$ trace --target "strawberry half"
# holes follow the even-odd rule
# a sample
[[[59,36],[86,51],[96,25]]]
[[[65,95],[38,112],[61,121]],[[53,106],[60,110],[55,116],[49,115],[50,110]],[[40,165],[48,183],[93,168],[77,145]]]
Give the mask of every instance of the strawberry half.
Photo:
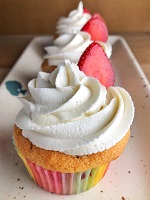
[[[83,13],[87,13],[91,15],[92,16],[88,9],[84,8],[83,11]]]
[[[105,22],[103,18],[98,14],[94,14],[90,20],[85,24],[81,30],[82,31],[88,32],[91,36],[92,41],[93,40],[96,40],[104,42],[106,42],[108,38],[108,30]]]
[[[108,58],[100,44],[96,42],[94,42],[89,45],[81,56],[78,63],[79,69],[85,73],[85,75],[94,77],[98,79],[100,83],[106,87],[107,88],[114,85],[115,79],[115,77],[113,69],[111,64]]]

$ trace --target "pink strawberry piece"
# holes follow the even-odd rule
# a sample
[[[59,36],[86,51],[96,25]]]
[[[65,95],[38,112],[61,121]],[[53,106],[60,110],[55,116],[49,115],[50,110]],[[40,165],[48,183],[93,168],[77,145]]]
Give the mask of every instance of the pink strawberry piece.
[[[88,32],[91,36],[91,39],[95,41],[95,40],[99,41],[106,42],[108,38],[108,30],[105,22],[103,18],[98,14],[94,14],[90,20],[85,24],[81,30],[82,31]]]
[[[98,79],[100,83],[104,85],[107,88],[114,85],[115,79],[115,77],[113,69],[109,59],[108,58],[104,51],[102,47],[99,43],[95,42],[93,42],[88,46],[81,56],[78,63],[79,69],[85,73],[85,75],[94,77]]]
[[[83,11],[83,13],[87,13],[91,15],[91,14],[88,9],[84,8]]]

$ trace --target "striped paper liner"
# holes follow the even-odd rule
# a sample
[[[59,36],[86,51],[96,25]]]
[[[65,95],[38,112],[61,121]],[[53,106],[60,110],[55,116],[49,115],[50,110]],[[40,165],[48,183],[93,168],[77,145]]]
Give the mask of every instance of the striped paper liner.
[[[70,173],[66,173],[58,172],[50,170],[47,170],[42,167],[38,166],[27,159],[23,158],[23,156],[20,156],[23,160],[30,175],[39,186],[48,191],[52,193],[64,195],[75,194],[83,192],[87,190],[88,190],[99,182],[103,177],[107,170],[108,166],[108,164],[103,165],[83,172]]]
[[[110,163],[99,166],[95,168],[93,168],[83,172],[67,173],[58,172],[50,170],[44,169],[43,167],[39,166],[38,166],[23,156],[13,141],[14,146],[18,154],[24,163],[31,177],[39,186],[48,191],[52,193],[64,195],[77,194],[85,191],[88,190],[98,183],[104,176],[106,174],[108,167]]]

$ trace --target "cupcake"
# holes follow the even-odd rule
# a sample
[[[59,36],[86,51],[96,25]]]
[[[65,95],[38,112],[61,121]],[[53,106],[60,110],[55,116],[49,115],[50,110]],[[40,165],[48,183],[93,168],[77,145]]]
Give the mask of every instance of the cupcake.
[[[108,41],[108,30],[105,22],[103,18],[98,14],[94,14],[86,23],[81,25],[79,29],[75,31],[68,31],[71,29],[75,29],[74,27],[74,23],[70,23],[68,28],[65,28],[66,32],[64,31],[60,32],[63,33],[53,41],[53,45],[45,47],[46,54],[44,56],[44,61],[42,64],[42,70],[45,72],[52,72],[52,71],[59,63],[63,61],[67,58],[68,59],[72,62],[77,64],[78,61],[80,57],[84,51],[93,41],[97,41],[103,48],[108,58],[110,58],[110,57],[112,53],[112,47],[110,43]],[[78,10],[82,11],[79,13],[84,13],[83,10],[83,6],[81,2],[80,1]],[[70,20],[69,16],[66,20],[67,21],[72,21],[72,17]],[[60,24],[64,20],[60,20]],[[73,11],[71,12],[75,13],[77,12]],[[73,14],[68,15],[71,16],[69,15],[74,16]],[[81,8],[81,4],[82,6],[82,10]],[[67,25],[68,27],[68,22]],[[62,27],[64,26],[63,24]]]
[[[75,64],[67,60],[59,64],[55,70],[51,73],[39,72],[37,78],[30,81],[28,87],[31,95],[20,99],[24,106],[18,114],[16,119],[13,138],[16,149],[19,155],[23,161],[31,177],[39,186],[50,192],[58,194],[75,194],[83,192],[89,189],[98,183],[104,176],[111,161],[119,157],[126,145],[130,134],[130,127],[132,123],[134,114],[134,106],[129,94],[125,89],[118,87],[112,87],[110,81],[106,87],[100,83],[101,77],[95,78],[91,76],[86,76],[80,69],[86,70],[86,60],[82,59],[87,59],[89,63],[91,62],[87,55],[87,51],[85,51],[79,63],[79,67]],[[109,61],[102,49],[100,59],[107,59],[105,65],[112,79],[113,71]],[[96,55],[95,48],[103,48],[95,43],[88,47],[88,51],[92,54]]]
[[[78,33],[81,29],[92,16],[89,11],[85,8],[83,8],[83,5],[82,0],[80,3],[79,1],[78,8],[70,12],[68,16],[66,17],[61,17],[58,21],[56,25],[56,33],[57,35],[68,34],[74,34]]]
[[[92,40],[90,34],[84,31],[81,31],[75,35],[64,34],[55,39],[53,45],[51,46],[45,47],[45,49],[47,53],[44,57],[44,61],[42,64],[42,71],[47,72],[52,72],[55,67],[66,58],[67,58],[74,63],[78,64],[77,63],[84,50],[94,41]],[[112,51],[112,47],[109,42],[104,43],[99,41],[99,44],[104,48],[106,55],[110,58]]]

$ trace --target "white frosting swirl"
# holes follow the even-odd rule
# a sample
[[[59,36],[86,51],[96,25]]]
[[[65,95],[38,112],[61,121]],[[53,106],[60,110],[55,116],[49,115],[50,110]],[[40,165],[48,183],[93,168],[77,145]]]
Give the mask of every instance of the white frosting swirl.
[[[68,33],[66,34],[74,34],[78,33],[86,23],[91,17],[92,16],[88,13],[84,13],[83,7],[83,3],[81,2],[80,2],[77,9],[70,12],[68,16],[69,17],[61,17],[58,21],[56,27],[56,33],[59,35]]]
[[[55,39],[54,42],[53,46],[44,47],[47,53],[44,57],[44,59],[47,59],[48,61],[49,66],[55,65],[56,66],[65,59],[67,58],[68,59],[72,62],[74,63],[78,63],[80,57],[84,51],[93,41],[91,39],[91,35],[86,32],[80,31],[78,34],[74,35],[64,34]],[[103,48],[108,58],[111,56],[112,51],[112,47],[109,42],[104,43],[104,42],[97,41]]]
[[[119,87],[110,87],[107,91],[104,86],[100,84],[98,80],[92,77],[89,77],[79,70],[78,66],[72,63],[72,65],[69,60],[65,60],[65,62],[60,64],[51,74],[39,72],[37,79],[31,80],[28,85],[31,95],[31,97],[21,98],[24,108],[19,113],[16,120],[16,125],[22,129],[23,136],[29,139],[34,144],[39,147],[49,150],[53,150],[63,152],[72,155],[85,155],[103,151],[113,146],[123,138],[129,129],[134,116],[134,106],[130,96],[127,91]]]

